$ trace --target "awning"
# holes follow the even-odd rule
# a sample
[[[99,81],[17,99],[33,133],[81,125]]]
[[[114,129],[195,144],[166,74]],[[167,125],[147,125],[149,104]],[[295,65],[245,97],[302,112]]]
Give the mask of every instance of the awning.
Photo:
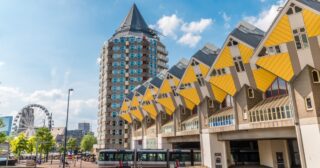
[[[273,97],[265,99],[264,100],[260,102],[251,109],[248,111],[252,112],[250,111],[256,111],[268,109],[276,108],[276,107],[289,106],[289,97],[287,95],[283,95],[281,96]]]
[[[188,119],[182,122],[182,124],[185,123],[194,122],[192,121],[199,120],[199,117],[196,113],[195,115]]]
[[[233,113],[233,107],[227,107],[220,109],[215,112],[214,112],[212,116],[215,116],[226,115],[226,112],[228,114],[229,113]]]
[[[170,126],[174,124],[174,122],[172,121],[170,121],[168,122],[161,127]]]

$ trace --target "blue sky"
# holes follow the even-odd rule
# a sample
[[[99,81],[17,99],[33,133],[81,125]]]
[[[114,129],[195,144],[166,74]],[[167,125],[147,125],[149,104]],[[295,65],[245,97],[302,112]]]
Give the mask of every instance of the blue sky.
[[[182,57],[188,58],[205,44],[209,42],[221,47],[227,35],[239,21],[245,20],[266,31],[284,0],[183,0],[168,1],[152,0],[59,0],[48,0],[44,1],[38,0],[21,1],[15,0],[0,0],[0,89],[0,115],[14,115],[25,105],[29,103],[37,103],[45,105],[53,114],[56,126],[63,126],[65,113],[66,90],[72,86],[75,90],[72,96],[71,109],[71,118],[70,122],[71,128],[75,128],[78,121],[87,121],[93,124],[94,132],[96,127],[98,88],[98,76],[99,68],[97,62],[102,44],[113,34],[127,14],[134,1],[149,25],[166,35],[161,37],[169,52],[169,65],[173,65]]]

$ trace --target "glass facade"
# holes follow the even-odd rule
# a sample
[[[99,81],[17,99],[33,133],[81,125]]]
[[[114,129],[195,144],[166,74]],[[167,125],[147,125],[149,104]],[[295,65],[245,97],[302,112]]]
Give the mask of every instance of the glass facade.
[[[266,92],[265,94],[266,98],[273,97],[277,96],[282,95],[288,94],[287,82],[280,78],[276,78],[276,79],[270,87]]]
[[[4,127],[0,128],[0,132],[4,132],[6,135],[10,135],[11,131],[11,129],[13,118],[12,116],[6,116],[4,117],[0,117],[0,120],[2,120],[4,124]]]

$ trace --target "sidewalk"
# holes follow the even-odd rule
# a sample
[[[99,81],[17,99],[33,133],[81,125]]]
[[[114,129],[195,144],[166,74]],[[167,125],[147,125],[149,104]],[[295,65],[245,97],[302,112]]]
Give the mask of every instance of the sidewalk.
[[[96,168],[98,167],[97,164],[90,162],[88,162],[82,161],[82,164],[80,160],[76,161],[78,162],[73,162],[70,160],[68,161],[69,165],[66,165],[66,168],[81,168],[79,167],[86,168]],[[62,168],[62,163],[61,165],[60,160],[53,160],[51,165],[51,160],[49,160],[49,162],[41,164],[42,165],[37,165],[37,168],[60,168],[58,167]],[[18,168],[22,167],[26,168],[27,167],[23,164],[18,164],[14,167],[20,167]],[[81,164],[83,165],[80,165]]]

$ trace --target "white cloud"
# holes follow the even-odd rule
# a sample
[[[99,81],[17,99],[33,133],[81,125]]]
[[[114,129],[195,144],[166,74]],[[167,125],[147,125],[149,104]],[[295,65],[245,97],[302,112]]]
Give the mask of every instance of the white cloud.
[[[64,92],[63,94],[62,90],[54,89],[50,90],[39,90],[35,91],[32,93],[27,97],[28,101],[34,102],[47,101],[51,101],[55,100],[60,99],[64,96]]]
[[[191,47],[193,47],[197,45],[201,39],[201,35],[209,26],[213,24],[213,20],[209,18],[201,18],[200,20],[196,21],[187,22],[183,21],[184,20],[180,18],[175,14],[173,14],[169,16],[163,15],[157,22],[157,23],[153,25],[149,25],[151,29],[156,29],[161,32],[164,36],[170,37],[175,40],[176,40],[177,43]]]
[[[199,35],[195,35],[191,33],[187,33],[183,35],[178,41],[178,43],[189,46],[190,47],[195,47],[201,39],[202,37]]]
[[[155,28],[156,27],[161,31],[164,36],[169,36],[174,38],[175,39],[177,38],[176,31],[180,26],[183,22],[183,20],[177,17],[176,14],[172,14],[171,16],[167,16],[165,15],[157,21]]]
[[[257,16],[245,16],[243,19],[248,22],[252,24],[265,31],[269,28],[274,19],[277,15],[279,11],[278,9],[284,5],[286,1],[287,0],[278,0],[276,3],[269,8],[264,10]]]
[[[229,22],[231,20],[231,16],[229,16],[224,12],[221,13],[221,14],[225,22]]]
[[[182,31],[188,33],[202,33],[207,27],[213,23],[212,19],[203,19],[203,18],[199,21],[193,21],[189,23],[184,23],[181,28]]]
[[[224,21],[224,26],[227,30],[228,29],[231,27],[230,24],[231,16],[229,16],[225,13],[227,12],[220,12],[220,14],[222,17]]]
[[[101,58],[99,56],[96,60],[96,63],[99,65],[101,61]]]
[[[0,62],[0,67],[5,65],[5,62],[1,61]]]
[[[10,115],[14,116],[25,106],[33,103],[42,105],[46,107],[49,111],[53,113],[54,126],[59,127],[65,126],[66,111],[67,103],[67,91],[59,89],[41,90],[37,90],[30,93],[24,92],[17,88],[5,86],[0,86],[0,115]],[[96,132],[96,121],[98,108],[98,102],[96,98],[80,99],[76,98],[76,93],[73,95],[71,95],[70,103],[69,126],[70,129],[77,129],[77,122],[84,121],[92,123],[92,131]]]
[[[24,99],[24,95],[19,88],[9,87],[4,86],[0,86],[0,105],[1,109],[0,114],[5,115],[9,115],[13,113],[8,113],[8,111],[3,111],[3,109],[10,108],[10,105],[14,102],[25,101]],[[10,109],[11,112],[14,109]],[[13,102],[11,102],[12,100]]]

